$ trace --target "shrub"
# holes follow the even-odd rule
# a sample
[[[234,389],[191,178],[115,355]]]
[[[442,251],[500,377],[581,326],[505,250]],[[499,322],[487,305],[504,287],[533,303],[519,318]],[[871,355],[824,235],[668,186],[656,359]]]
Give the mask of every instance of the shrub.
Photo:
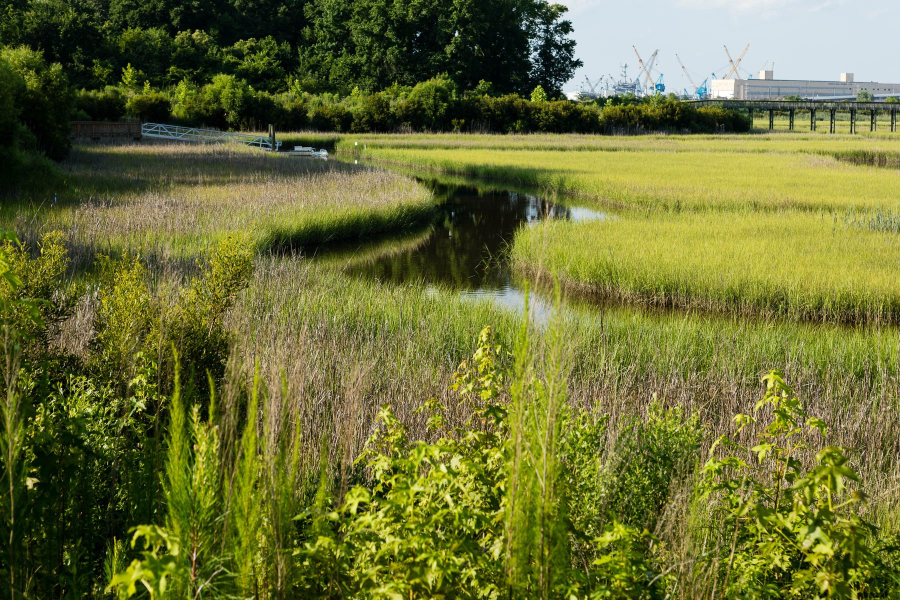
[[[320,131],[332,131],[336,132],[347,131],[352,123],[352,114],[340,105],[321,104],[310,109],[309,116],[309,122],[313,129]]]
[[[35,309],[29,309],[28,313],[36,311],[36,320],[32,314],[17,313],[15,327],[20,330],[28,337],[40,343],[33,348],[48,348],[53,326],[66,318],[71,310],[73,298],[63,290],[63,278],[70,263],[62,232],[46,232],[38,245],[39,255],[32,257],[30,249],[16,240],[5,239],[0,245],[7,262],[8,270],[20,281],[16,286],[6,282],[0,284],[0,293],[6,301],[17,302],[27,299],[36,302]]]
[[[418,84],[413,88],[406,99],[397,106],[398,120],[407,124],[417,130],[443,131],[450,129],[452,107],[456,94],[455,84],[445,76],[439,76]]]
[[[741,114],[736,111],[713,106],[706,106],[696,110],[698,117],[698,125],[693,128],[694,132],[705,133],[719,131],[739,133],[745,133],[750,131],[752,125],[748,117]]]
[[[98,305],[94,325],[96,333],[93,342],[93,358],[112,381],[121,384],[131,380],[137,356],[145,350],[148,335],[158,323],[159,310],[149,290],[146,271],[138,256],[126,255],[116,262],[105,256],[99,257],[100,284],[98,291]]]
[[[252,92],[246,82],[230,75],[216,75],[210,84],[203,87],[188,114],[188,118],[199,119],[203,124],[221,128],[238,127],[245,122],[248,103]]]
[[[869,591],[868,582],[875,572],[878,559],[870,542],[875,529],[858,517],[857,508],[866,496],[851,488],[859,479],[841,448],[829,446],[817,451],[812,468],[804,469],[801,461],[803,453],[810,451],[809,440],[815,436],[825,436],[827,431],[824,422],[807,414],[793,391],[778,373],[772,372],[766,378],[767,392],[755,410],[771,409],[772,421],[763,429],[759,445],[745,448],[724,435],[712,446],[711,457],[702,470],[701,494],[714,502],[715,530],[722,533],[724,551],[714,558],[726,597],[856,597]],[[755,422],[753,417],[739,414],[735,419],[742,428]],[[720,449],[735,451],[739,454],[719,456]],[[755,457],[748,461],[740,456]]]
[[[168,122],[171,116],[171,102],[166,96],[159,92],[150,91],[134,96],[127,102],[126,109],[129,116],[136,118],[143,122]]]
[[[459,366],[453,386],[472,413],[464,428],[448,430],[442,408],[434,399],[423,407],[438,441],[410,443],[404,427],[388,409],[381,411],[379,430],[371,437],[363,457],[374,478],[369,485],[352,488],[334,512],[327,505],[327,492],[319,493],[320,504],[302,515],[305,530],[316,533],[296,553],[302,567],[301,587],[305,597],[363,597],[376,592],[395,597],[524,598],[578,597],[651,598],[653,588],[648,548],[651,536],[615,521],[592,528],[565,516],[580,509],[598,483],[598,444],[605,422],[581,413],[570,419],[563,403],[561,371],[552,368],[544,378],[534,378],[526,333],[520,339],[513,371],[505,370],[506,355],[486,328],[472,359]],[[571,561],[567,550],[570,533],[585,541],[596,560],[581,561],[579,555]],[[549,457],[557,441],[564,450]]]
[[[384,132],[391,131],[395,125],[394,117],[389,99],[382,92],[363,96],[360,105],[353,113],[353,121],[352,130],[359,133],[370,132]]]
[[[75,95],[75,108],[87,114],[91,121],[117,121],[126,115],[126,99],[117,88],[111,87],[101,91],[90,91],[82,90]]]
[[[15,176],[20,174],[21,165],[24,161],[20,150],[25,144],[28,132],[19,122],[20,109],[16,99],[23,95],[24,81],[0,57],[0,187],[5,187],[12,182]]]
[[[163,329],[160,338],[166,348],[171,342],[183,358],[184,367],[190,383],[208,391],[208,380],[217,381],[223,376],[230,338],[224,323],[227,312],[236,300],[237,295],[247,284],[253,272],[254,249],[247,235],[230,235],[216,244],[203,261],[198,261],[199,274],[179,295],[172,308],[163,312]],[[170,382],[174,377],[175,365],[170,363],[164,372]]]
[[[655,403],[650,408],[646,419],[637,420],[622,432],[610,470],[606,475],[610,492],[604,502],[606,506],[614,507],[622,522],[640,529],[652,529],[669,496],[671,482],[689,477],[695,466],[696,456],[703,438],[702,429],[696,417],[686,418],[678,407],[667,411]]]
[[[59,161],[66,157],[71,147],[69,136],[69,118],[73,108],[74,98],[60,64],[56,63],[47,65],[41,52],[22,47],[17,49],[3,48],[0,52],[0,63],[6,63],[10,70],[18,77],[19,81],[13,83],[14,101],[20,122],[32,133],[36,149],[52,159]]]

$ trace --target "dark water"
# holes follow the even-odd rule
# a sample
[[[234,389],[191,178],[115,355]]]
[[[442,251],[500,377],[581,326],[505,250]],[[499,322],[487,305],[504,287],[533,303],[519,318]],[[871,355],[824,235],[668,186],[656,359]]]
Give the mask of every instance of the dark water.
[[[433,190],[439,205],[433,225],[423,231],[388,240],[320,249],[317,255],[346,261],[345,271],[355,275],[399,284],[415,282],[458,291],[467,296],[489,298],[513,308],[522,308],[524,301],[523,290],[509,267],[506,254],[516,232],[520,227],[533,225],[545,219],[580,221],[607,219],[609,215],[586,208],[556,203],[534,195],[513,192],[482,190],[472,187],[451,185],[437,181],[421,181]]]

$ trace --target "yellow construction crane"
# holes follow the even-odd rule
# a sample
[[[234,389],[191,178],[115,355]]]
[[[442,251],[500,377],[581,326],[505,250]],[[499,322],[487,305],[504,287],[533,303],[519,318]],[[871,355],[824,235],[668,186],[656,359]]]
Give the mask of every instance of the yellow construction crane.
[[[690,83],[694,89],[694,93],[697,93],[698,88],[683,62],[676,53],[676,57]]]
[[[740,56],[736,62],[733,60],[726,45],[725,47],[725,51],[731,65],[731,69],[724,79],[729,79],[733,73],[736,79],[740,79],[740,75],[738,69],[751,44],[747,44]]]
[[[658,55],[658,50],[655,51],[651,57],[650,62],[650,66],[648,69],[635,46],[632,47],[637,57],[640,66],[647,80],[647,90],[655,90],[655,85],[650,70],[654,65]]]

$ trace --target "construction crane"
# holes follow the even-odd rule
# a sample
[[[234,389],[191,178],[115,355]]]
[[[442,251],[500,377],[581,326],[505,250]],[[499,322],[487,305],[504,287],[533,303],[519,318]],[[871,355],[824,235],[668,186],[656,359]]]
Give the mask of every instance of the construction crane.
[[[584,88],[591,96],[595,97],[599,97],[600,95],[596,88],[604,81],[602,76],[598,79],[596,83],[592,82],[586,75],[585,77],[586,88]]]
[[[749,43],[743,50],[736,63],[732,58],[728,50],[727,46],[724,47],[727,56],[731,65],[731,69],[724,79],[729,79],[733,73],[736,79],[740,79],[740,75],[738,69],[750,46]]]
[[[647,70],[652,76],[656,62],[658,58],[658,50],[655,50],[653,54],[649,60],[647,64]]]
[[[696,90],[696,95],[698,100],[703,100],[708,98],[709,92],[709,80],[706,78]]]
[[[695,94],[699,88],[698,88],[683,62],[680,58],[676,52],[676,57],[679,63],[680,64],[685,75],[688,79],[691,85],[694,89]]]
[[[708,90],[708,79],[703,81],[701,85],[699,86],[695,83],[693,79],[680,57],[676,53],[676,57],[691,85],[694,89],[693,94],[699,101],[706,98]],[[691,95],[686,93],[685,96]]]
[[[663,80],[664,78],[663,74],[660,74],[655,84],[651,84],[653,89],[657,94],[661,94],[665,92],[666,87]],[[656,50],[648,62],[647,69],[652,76],[657,59],[659,50]]]
[[[659,92],[659,87],[657,86],[662,84],[660,83],[655,85],[651,72],[654,65],[658,57],[658,50],[655,51],[651,57],[649,63],[649,67],[645,64],[635,46],[632,47],[637,57],[640,66],[646,78],[647,83],[646,88],[648,91],[653,90]],[[664,84],[661,89],[665,89]]]
[[[770,65],[770,61],[766,61],[766,62],[758,71],[758,73],[764,73],[767,71],[774,71],[774,61],[771,62],[771,68]],[[753,74],[752,73],[750,76],[751,80],[753,76]]]

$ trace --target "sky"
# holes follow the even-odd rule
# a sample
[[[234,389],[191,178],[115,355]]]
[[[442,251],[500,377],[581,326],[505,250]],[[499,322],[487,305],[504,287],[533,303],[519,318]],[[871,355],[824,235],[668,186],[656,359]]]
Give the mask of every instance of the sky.
[[[568,7],[577,43],[576,55],[585,63],[563,90],[578,90],[586,76],[595,81],[602,76],[618,78],[623,64],[627,63],[629,77],[638,76],[639,67],[632,45],[636,46],[645,62],[657,48],[660,52],[654,76],[663,73],[668,92],[679,92],[691,86],[674,55],[679,55],[698,85],[713,72],[721,76],[730,69],[724,45],[736,61],[746,45],[751,45],[740,67],[754,74],[774,60],[775,79],[838,80],[842,72],[854,73],[857,81],[877,81],[883,83],[900,83],[900,61],[896,57],[897,26],[900,21],[900,2],[896,0],[570,0],[552,0]]]

